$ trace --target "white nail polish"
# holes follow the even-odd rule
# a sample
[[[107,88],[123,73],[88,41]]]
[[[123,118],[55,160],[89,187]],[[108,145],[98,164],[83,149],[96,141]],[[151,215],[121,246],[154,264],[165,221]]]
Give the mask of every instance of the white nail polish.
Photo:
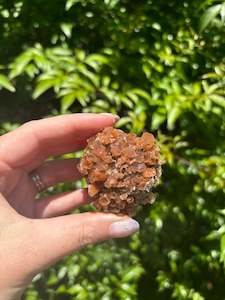
[[[114,118],[115,120],[116,121],[117,121],[121,118],[119,116],[111,113],[101,113],[101,115],[110,116]]]
[[[139,230],[139,226],[140,227],[138,222],[132,219],[124,219],[126,220],[116,222],[110,225],[109,230],[109,234],[114,238],[119,237],[123,237],[128,236],[134,233]]]

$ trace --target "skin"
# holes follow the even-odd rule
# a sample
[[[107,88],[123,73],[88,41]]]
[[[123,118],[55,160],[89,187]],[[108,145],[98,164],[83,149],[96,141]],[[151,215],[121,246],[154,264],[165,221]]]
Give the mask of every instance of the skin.
[[[86,144],[86,139],[106,127],[111,126],[116,122],[115,116],[108,114],[72,114],[28,122],[17,129],[0,137],[0,263],[0,300],[20,299],[23,292],[34,276],[59,260],[86,245],[117,237],[122,237],[132,233],[117,232],[113,234],[110,230],[112,223],[126,221],[130,218],[103,213],[68,214],[72,209],[88,203],[87,190],[72,191],[36,200],[38,192],[30,174],[34,169],[39,173],[46,188],[61,182],[77,180],[81,176],[76,168],[78,162],[74,160],[57,160],[45,161],[51,156],[56,156],[82,149]]]

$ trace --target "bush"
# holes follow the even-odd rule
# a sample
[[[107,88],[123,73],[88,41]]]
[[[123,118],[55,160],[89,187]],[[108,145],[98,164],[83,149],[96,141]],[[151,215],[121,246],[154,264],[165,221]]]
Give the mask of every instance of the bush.
[[[67,258],[55,267],[37,276],[23,299],[150,299],[188,299],[199,300],[206,299],[219,300],[224,297],[225,236],[224,207],[225,177],[224,143],[225,131],[225,74],[224,15],[225,3],[221,1],[182,1],[166,1],[90,0],[45,1],[41,0],[25,1],[0,2],[1,42],[0,56],[1,64],[0,85],[14,93],[22,81],[31,98],[37,99],[49,90],[56,103],[61,103],[58,113],[79,112],[107,112],[117,113],[122,117],[117,126],[139,134],[143,129],[152,131],[157,135],[165,163],[157,202],[152,206],[140,211],[137,217],[141,224],[140,233],[125,241],[116,241],[93,247]],[[61,185],[59,189],[70,188]]]

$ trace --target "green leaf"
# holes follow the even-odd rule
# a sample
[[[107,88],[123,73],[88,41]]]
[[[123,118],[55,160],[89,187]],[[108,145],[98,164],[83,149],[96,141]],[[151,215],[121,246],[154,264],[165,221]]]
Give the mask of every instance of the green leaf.
[[[220,261],[223,262],[225,268],[225,235],[223,235],[220,240]]]
[[[225,234],[225,225],[222,225],[219,229],[211,231],[206,237],[206,240],[212,240],[220,238],[221,236]]]
[[[143,70],[143,71],[148,79],[150,79],[152,74],[152,71],[148,64],[143,64],[142,68]]]
[[[135,103],[139,102],[139,103],[142,101],[139,101],[139,97],[134,93],[131,91],[130,91],[126,93],[126,97],[127,97],[132,101]]]
[[[84,50],[80,49],[76,49],[75,52],[76,57],[79,61],[83,62],[85,60],[86,56],[86,54]]]
[[[149,93],[141,89],[139,89],[135,88],[137,89],[132,89],[131,92],[132,92],[139,96],[148,101],[149,105],[150,104],[152,99]]]
[[[207,9],[200,19],[200,32],[202,32],[213,20],[218,15],[220,11],[222,6],[221,4],[217,4]]]
[[[119,0],[104,0],[105,4],[111,8],[113,8],[118,4]]]
[[[179,117],[181,113],[181,111],[180,107],[176,106],[174,107],[168,112],[167,123],[167,128],[170,130],[174,129],[174,126],[176,121]]]
[[[30,62],[32,59],[31,51],[30,49],[28,50],[19,56],[17,58],[11,66],[11,71],[9,75],[9,78],[14,78],[20,75],[25,71],[26,67]]]
[[[73,24],[69,23],[63,23],[60,25],[61,29],[65,35],[65,36],[69,38],[71,37],[72,33]]]
[[[218,209],[217,211],[221,214],[225,216],[225,209]]]
[[[94,61],[99,63],[102,64],[107,64],[108,62],[108,58],[106,56],[99,54],[92,54],[90,55],[86,58],[85,63],[90,63]]]
[[[225,98],[222,96],[215,94],[214,95],[210,95],[210,96],[209,98],[216,104],[224,108],[225,108]]]
[[[152,118],[151,129],[153,130],[157,130],[160,126],[166,119],[166,113],[163,114],[157,111],[156,111],[152,114]]]
[[[127,97],[123,95],[121,95],[120,98],[122,103],[126,104],[124,105],[126,106],[131,109],[132,109],[134,105],[132,101]]]
[[[65,95],[61,100],[61,106],[62,112],[66,112],[70,106],[74,103],[76,97],[76,93],[72,93]]]
[[[99,99],[97,100],[93,103],[94,106],[98,106],[99,108],[103,108],[101,109],[108,111],[106,110],[110,109],[109,104],[110,103],[108,103],[104,100]]]
[[[39,69],[33,64],[29,64],[26,68],[26,72],[30,78],[33,78],[39,73]]]
[[[127,125],[127,124],[132,122],[132,119],[129,117],[123,117],[116,123],[116,127],[119,128],[123,126]]]
[[[55,55],[60,56],[69,56],[71,55],[71,51],[67,48],[59,47],[54,47],[56,48],[52,48],[50,52]]]
[[[65,7],[67,11],[71,9],[71,7],[77,3],[82,2],[79,0],[68,0],[66,3],[66,7]]]
[[[87,81],[88,78],[94,86],[99,86],[99,79],[98,74],[92,72],[88,70],[86,66],[84,65],[80,65],[78,69],[79,69],[79,72],[83,74],[85,78],[84,82]]]
[[[222,5],[220,13],[222,23],[225,23],[225,1]]]
[[[2,87],[12,92],[15,92],[16,90],[15,88],[6,76],[2,74],[0,74],[0,87]]]
[[[205,300],[205,298],[201,296],[202,295],[197,292],[194,292],[191,294],[192,300]]]
[[[39,82],[36,87],[32,95],[33,99],[36,99],[45,92],[49,89],[53,87],[55,83],[55,80],[50,79],[48,80],[44,80]]]
[[[123,282],[128,282],[133,280],[137,280],[142,275],[144,271],[142,267],[141,266],[137,266],[135,267],[134,267],[128,270],[125,274],[122,279]]]

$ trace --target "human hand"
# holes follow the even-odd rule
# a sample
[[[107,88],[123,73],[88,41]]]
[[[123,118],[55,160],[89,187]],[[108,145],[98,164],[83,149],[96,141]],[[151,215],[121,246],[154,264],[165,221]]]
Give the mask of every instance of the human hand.
[[[86,245],[117,237],[124,237],[138,231],[138,223],[126,216],[122,217],[107,213],[86,213],[65,215],[75,208],[88,203],[87,190],[79,190],[46,197],[37,201],[36,197],[38,193],[37,187],[32,179],[31,173],[35,170],[40,176],[45,188],[52,186],[60,182],[73,181],[81,177],[76,167],[77,160],[71,159],[45,161],[50,157],[72,152],[82,149],[86,144],[86,139],[103,128],[114,124],[117,119],[111,114],[72,114],[28,122],[14,131],[0,137],[0,300],[6,300],[19,299],[26,287],[35,275],[64,257]]]

